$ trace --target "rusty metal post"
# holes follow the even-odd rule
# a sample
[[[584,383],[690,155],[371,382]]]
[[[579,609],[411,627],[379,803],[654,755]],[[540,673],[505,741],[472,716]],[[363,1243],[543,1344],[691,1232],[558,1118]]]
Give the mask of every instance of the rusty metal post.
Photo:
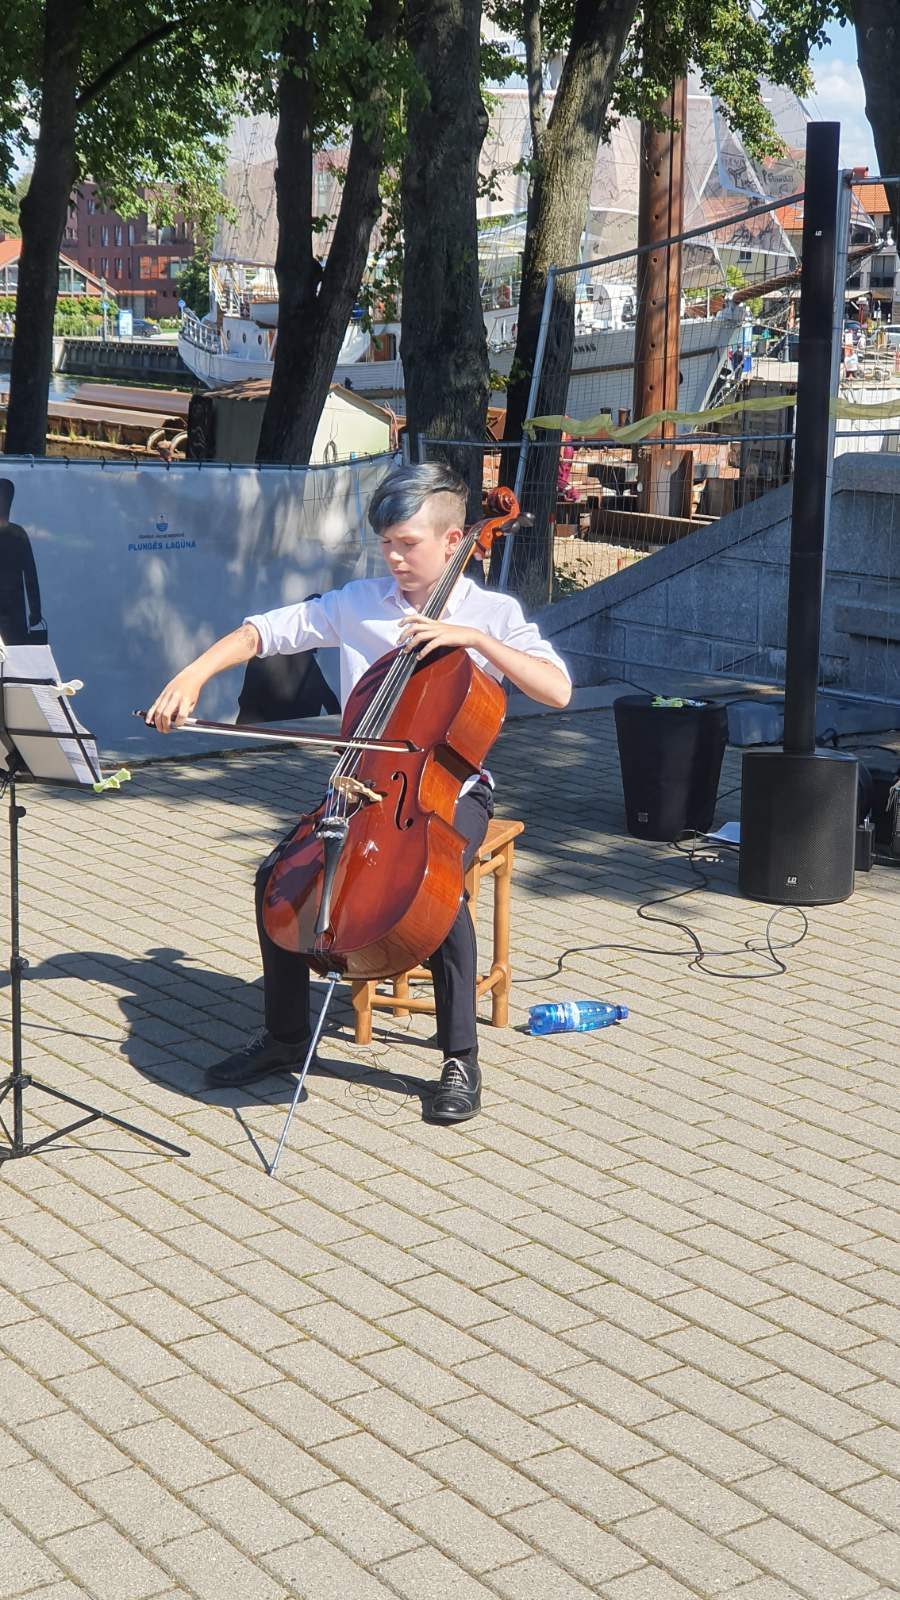
[[[635,421],[661,410],[677,409],[679,394],[682,246],[665,242],[683,233],[684,205],[685,128],[687,111],[687,80],[678,79],[660,110],[671,126],[661,130],[642,124],[638,230],[637,295],[633,413]],[[644,487],[642,502],[645,510],[668,516],[672,510],[672,481],[681,465],[679,451],[658,445],[642,451]],[[669,422],[662,430],[663,437],[674,437],[675,426]]]

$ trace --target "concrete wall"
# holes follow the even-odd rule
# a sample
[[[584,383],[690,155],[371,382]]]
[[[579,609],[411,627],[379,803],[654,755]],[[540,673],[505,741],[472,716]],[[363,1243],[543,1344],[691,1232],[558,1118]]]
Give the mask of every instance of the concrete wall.
[[[596,683],[613,672],[644,665],[781,682],[784,673],[792,485],[785,486],[575,595],[544,608],[539,619],[543,631],[568,658],[579,684]],[[879,697],[900,697],[900,461],[892,455],[843,456],[836,461],[827,560],[820,669],[824,685]]]
[[[160,340],[103,340],[62,336],[54,339],[54,367],[56,371],[85,376],[106,376],[139,380],[143,378],[173,378],[193,380],[193,376],[182,361],[175,342]],[[0,334],[0,367],[10,367],[12,359],[13,336]]]

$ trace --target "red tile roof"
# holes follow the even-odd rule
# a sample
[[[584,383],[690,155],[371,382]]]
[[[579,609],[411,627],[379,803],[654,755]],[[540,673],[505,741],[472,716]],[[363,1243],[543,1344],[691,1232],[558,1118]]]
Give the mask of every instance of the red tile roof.
[[[787,232],[797,232],[802,231],[803,221],[803,209],[802,202],[778,208],[775,215],[782,228]]]
[[[853,183],[853,191],[870,217],[882,216],[890,214],[891,207],[884,187],[881,183],[872,181],[861,181]]]
[[[855,220],[863,215],[871,219],[889,214],[890,206],[884,186],[877,182],[860,181],[853,184],[853,201],[852,214]],[[801,232],[803,227],[803,203],[801,202],[779,208],[775,214],[784,229],[790,232]]]

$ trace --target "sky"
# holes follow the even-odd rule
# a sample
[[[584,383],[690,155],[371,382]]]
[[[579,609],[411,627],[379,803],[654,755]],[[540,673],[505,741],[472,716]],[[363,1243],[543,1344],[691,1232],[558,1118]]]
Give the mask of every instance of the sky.
[[[874,175],[878,168],[871,131],[865,115],[865,95],[856,60],[856,42],[853,27],[831,27],[831,44],[814,56],[811,62],[816,81],[816,92],[807,103],[816,120],[832,120],[841,122],[841,162],[844,167],[867,166]]]

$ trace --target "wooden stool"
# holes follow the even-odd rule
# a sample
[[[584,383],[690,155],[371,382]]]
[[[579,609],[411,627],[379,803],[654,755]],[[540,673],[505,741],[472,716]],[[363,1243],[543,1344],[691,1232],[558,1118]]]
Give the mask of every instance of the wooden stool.
[[[525,830],[523,821],[493,818],[489,823],[486,834],[465,880],[470,909],[474,917],[481,880],[490,875],[494,880],[492,963],[489,972],[477,979],[476,994],[478,999],[490,991],[492,1026],[507,1026],[511,980],[509,953],[510,891],[516,838]],[[379,994],[376,981],[358,980],[352,983],[352,1002],[355,1013],[355,1040],[364,1045],[372,1040],[372,1009],[388,1010],[400,1018],[413,1012],[435,1014],[434,997],[410,995],[410,981],[430,979],[429,971],[421,965],[389,981],[392,992]]]

